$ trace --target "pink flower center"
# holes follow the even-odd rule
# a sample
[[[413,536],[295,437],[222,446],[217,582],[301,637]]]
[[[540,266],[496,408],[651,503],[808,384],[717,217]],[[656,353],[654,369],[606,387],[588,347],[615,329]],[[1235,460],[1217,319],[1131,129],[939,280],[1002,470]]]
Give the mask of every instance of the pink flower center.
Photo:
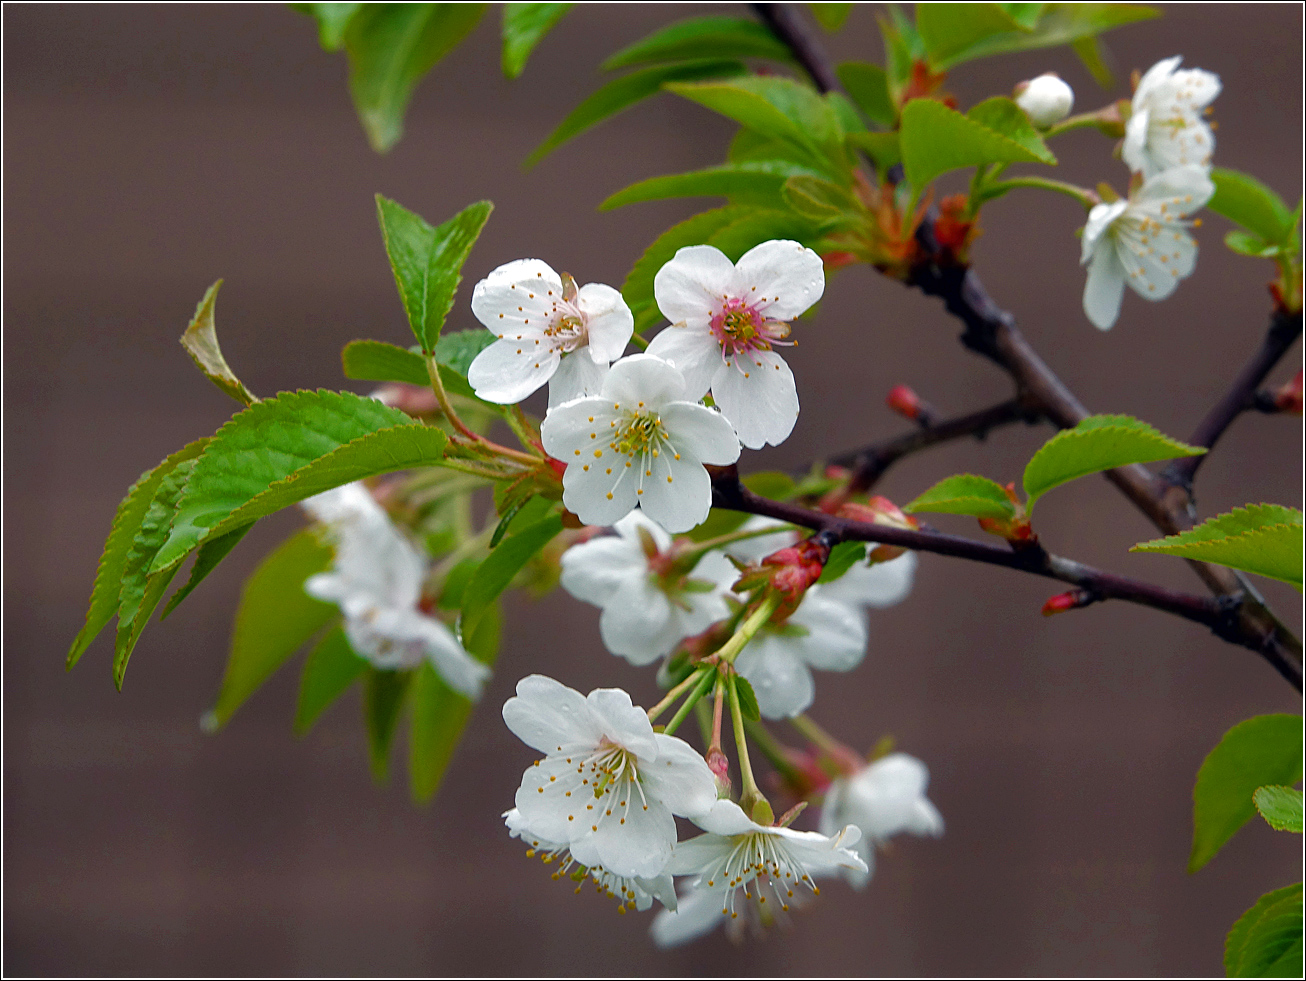
[[[548,325],[543,332],[549,340],[551,348],[565,354],[588,344],[588,336],[586,318],[573,304],[564,300],[553,304],[553,314]]]
[[[782,343],[790,329],[787,323],[766,318],[758,309],[737,298],[730,298],[722,301],[721,310],[710,321],[709,326],[713,335],[721,345],[724,353],[728,358],[735,355],[748,354],[756,350],[770,350],[773,345]]]

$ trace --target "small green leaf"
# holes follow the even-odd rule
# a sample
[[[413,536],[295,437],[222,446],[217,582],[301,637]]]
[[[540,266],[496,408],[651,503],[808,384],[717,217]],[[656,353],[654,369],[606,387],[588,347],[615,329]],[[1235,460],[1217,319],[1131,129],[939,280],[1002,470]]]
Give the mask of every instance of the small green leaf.
[[[1026,113],[1009,97],[993,97],[978,104],[967,112],[967,117],[1021,145],[1042,163],[1053,165],[1057,163],[1056,158],[1048,148],[1039,132],[1035,129]]]
[[[378,217],[394,276],[414,335],[425,353],[434,350],[461,279],[461,270],[494,206],[488,201],[476,202],[439,226],[433,227],[413,212],[378,194],[377,199]]]
[[[817,22],[828,32],[835,33],[842,29],[855,4],[848,2],[841,3],[809,3],[808,6]]]
[[[1302,791],[1283,786],[1267,785],[1257,789],[1253,796],[1254,805],[1269,825],[1276,830],[1303,833],[1303,796]]]
[[[678,197],[727,196],[734,203],[774,204],[779,201],[781,188],[787,178],[796,175],[816,175],[812,168],[781,160],[724,165],[681,174],[659,176],[638,182],[607,198],[599,207],[603,212],[634,203]]]
[[[859,133],[850,133],[847,138],[849,145],[862,150],[871,157],[879,171],[883,172],[894,165],[900,163],[902,159],[899,132],[861,132]]]
[[[863,62],[846,62],[838,66],[836,73],[840,81],[851,97],[869,120],[888,127],[895,127],[897,120],[897,109],[890,95],[887,76],[885,70],[874,64]]]
[[[163,479],[180,463],[197,458],[208,441],[207,437],[191,443],[167,458],[136,481],[118,506],[100,559],[84,624],[70,647],[66,660],[67,669],[71,669],[90,644],[118,610],[120,586],[127,566],[128,557],[136,534]]]
[[[1083,65],[1087,68],[1094,79],[1103,89],[1110,89],[1114,83],[1114,75],[1108,64],[1106,48],[1103,42],[1097,36],[1086,36],[1074,40],[1071,44],[1072,49]]]
[[[343,44],[346,27],[356,12],[363,7],[364,3],[291,3],[291,8],[312,17],[317,21],[321,47],[327,51],[337,51]]]
[[[520,76],[533,49],[543,38],[574,5],[573,3],[506,3],[503,11],[502,34],[503,41],[502,66],[505,76],[514,79]]]
[[[1282,251],[1282,246],[1275,244],[1269,244],[1257,236],[1247,232],[1233,230],[1226,233],[1224,240],[1227,247],[1232,251],[1245,256],[1272,259],[1278,256]]]
[[[352,684],[368,668],[368,662],[353,650],[341,627],[337,627],[327,633],[306,658],[301,675],[294,725],[294,732],[301,737],[308,732],[322,712]]]
[[[441,335],[434,351],[437,363],[447,368],[465,380],[472,362],[481,352],[495,342],[496,336],[488,330],[470,329]]]
[[[767,27],[755,21],[727,16],[703,16],[673,23],[621,50],[607,59],[602,67],[608,70],[641,64],[702,59],[760,57],[790,63],[794,60],[792,53]]]
[[[379,783],[386,781],[391,745],[414,672],[376,669],[368,666],[364,676],[364,715],[368,740],[370,765],[375,780]]]
[[[209,539],[200,545],[187,582],[175,592],[160,614],[160,621],[166,619],[170,614],[207,576],[234,548],[253,526],[252,522],[235,528],[219,537]]]
[[[1269,245],[1283,245],[1292,234],[1294,223],[1293,213],[1278,194],[1252,176],[1226,168],[1213,168],[1210,175],[1216,191],[1206,207],[1242,226]]]
[[[304,529],[285,541],[262,562],[245,584],[236,613],[230,651],[217,701],[209,717],[214,728],[224,726],[236,710],[289,658],[339,615],[337,606],[311,598],[304,590],[305,580],[330,567],[333,552],[310,531]]]
[[[459,627],[460,632],[464,638],[475,635],[479,620],[522,568],[562,530],[561,515],[551,515],[504,539],[481,565],[464,591]]]
[[[1212,518],[1193,528],[1179,534],[1138,544],[1131,551],[1156,552],[1193,560],[1211,562],[1291,583],[1300,591],[1303,587],[1302,571],[1303,557],[1303,514],[1295,509],[1269,504],[1246,506]]]
[[[912,99],[902,108],[900,142],[905,174],[917,196],[927,184],[943,174],[959,168],[995,163],[1040,162],[1040,156],[1016,141],[931,99]]]
[[[425,361],[419,353],[384,342],[371,340],[355,340],[348,343],[341,352],[344,375],[349,379],[385,382],[399,382],[424,386],[430,383]]]
[[[1254,815],[1253,794],[1257,788],[1267,785],[1290,785],[1302,780],[1302,717],[1297,715],[1275,714],[1254,717],[1231,728],[1205,759],[1198,773],[1194,789],[1194,834],[1188,870],[1194,873],[1210,861],[1228,839]]]
[[[734,686],[737,694],[741,713],[746,720],[759,721],[761,717],[760,711],[755,692],[750,682],[741,675],[736,674],[731,677],[731,682]]]
[[[748,251],[763,242],[775,239],[789,239],[810,246],[819,239],[819,229],[811,220],[793,212],[773,209],[749,209],[747,213],[710,235],[706,242],[725,254],[732,262],[736,262]]]
[[[818,583],[826,583],[838,580],[858,563],[865,561],[867,544],[863,542],[844,541],[835,545],[817,581]]]
[[[1074,428],[1061,431],[1037,451],[1025,468],[1023,482],[1027,498],[1026,510],[1032,511],[1035,501],[1045,493],[1057,486],[1086,475],[1128,465],[1204,454],[1207,449],[1187,445],[1164,435],[1148,424],[1126,415],[1096,415],[1083,419]]]
[[[964,474],[946,478],[933,486],[902,508],[906,513],[923,512],[957,514],[981,518],[1010,519],[1016,517],[1016,509],[1005,489],[990,479],[970,474]]]
[[[587,98],[573,110],[527,159],[527,165],[533,165],[560,145],[608,118],[661,91],[665,83],[734,76],[745,72],[745,67],[740,61],[715,59],[659,65],[641,69],[607,83]]]
[[[417,83],[476,26],[489,4],[461,3],[367,3],[349,19],[343,34],[350,67],[349,84],[354,103],[372,147],[379,152],[387,152],[402,135],[404,113]]]
[[[247,406],[257,401],[256,397],[240,382],[223,357],[217,338],[214,320],[214,311],[217,292],[223,281],[218,279],[208,290],[198,306],[195,313],[180,342],[203,373],[224,393]]]
[[[785,502],[797,496],[798,488],[791,475],[778,471],[760,471],[742,477],[742,482],[747,489],[760,496],[772,500]]]
[[[785,180],[782,190],[782,197],[790,209],[824,227],[829,223],[856,223],[860,221],[865,211],[852,195],[837,185],[817,177],[798,175]]]
[[[916,25],[922,39],[931,64],[937,68],[945,68],[965,58],[963,54],[983,41],[996,35],[1008,35],[1014,32],[1029,33],[1032,28],[1027,19],[1018,22],[1000,3],[928,3],[918,5],[916,11]]]
[[[1303,966],[1303,886],[1299,883],[1266,893],[1232,927],[1226,939],[1224,965],[1228,977],[1301,977]]]

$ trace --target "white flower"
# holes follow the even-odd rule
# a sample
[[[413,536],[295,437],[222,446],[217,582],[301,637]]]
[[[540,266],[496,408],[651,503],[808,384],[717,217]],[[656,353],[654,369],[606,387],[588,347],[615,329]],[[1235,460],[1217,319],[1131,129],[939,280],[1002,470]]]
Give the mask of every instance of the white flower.
[[[411,669],[428,659],[439,675],[455,690],[475,699],[490,673],[489,667],[471,657],[443,623],[418,609],[427,560],[398,530],[362,483],[353,483],[307,498],[302,504],[314,518],[326,525],[336,551],[332,571],[311,576],[304,584],[306,592],[318,599],[339,604],[345,617],[345,632],[354,651],[380,669]]]
[[[1132,170],[1150,178],[1172,168],[1186,165],[1209,166],[1215,140],[1210,128],[1201,120],[1201,113],[1221,91],[1219,76],[1200,69],[1175,70],[1183,58],[1176,56],[1157,63],[1140,79],[1132,101],[1132,109],[1121,150],[1122,157]]]
[[[743,445],[753,449],[783,442],[793,430],[799,407],[794,379],[787,363],[772,348],[785,342],[791,321],[820,300],[825,286],[822,261],[815,252],[793,241],[773,240],[754,247],[735,264],[716,248],[704,245],[682,248],[654,277],[654,292],[660,310],[672,324],[654,338],[647,351],[674,363],[685,375],[688,398],[698,399],[710,390],[715,402],[734,427]]]
[[[869,764],[854,775],[835,779],[827,789],[819,823],[822,833],[829,834],[848,823],[858,827],[863,835],[855,849],[866,864],[866,870],[844,869],[843,875],[855,888],[864,888],[874,868],[874,847],[901,832],[938,837],[943,833],[943,818],[925,795],[929,772],[921,761],[905,753],[893,753]]]
[[[843,576],[820,587],[827,596],[850,603],[878,609],[895,605],[905,599],[912,589],[917,563],[917,555],[909,551],[888,561],[874,562],[864,561],[856,563]]]
[[[563,503],[586,524],[612,525],[637,506],[672,533],[690,530],[705,519],[711,506],[711,483],[703,464],[725,465],[739,459],[739,441],[723,415],[687,399],[682,373],[658,357],[642,354],[626,357],[614,364],[602,384],[600,396],[576,399],[549,410],[540,430],[545,451],[566,463]]]
[[[584,868],[584,874],[594,882],[599,891],[610,897],[619,899],[619,911],[625,913],[627,905],[641,911],[647,910],[655,897],[668,909],[674,911],[677,907],[677,898],[671,876],[664,874],[651,878],[618,876],[598,866]],[[519,810],[515,808],[502,814],[512,838],[520,838],[530,846],[526,854],[529,858],[539,856],[544,864],[558,863],[558,867],[552,874],[552,879],[557,880],[568,874],[573,865],[579,864],[566,844],[549,841],[531,832]],[[578,884],[576,892],[582,891]]]
[[[1112,327],[1118,316],[1126,282],[1143,298],[1157,301],[1170,295],[1180,280],[1191,274],[1195,265],[1197,244],[1186,231],[1191,223],[1182,219],[1204,205],[1215,191],[1206,170],[1196,164],[1170,169],[1149,179],[1125,201],[1100,204],[1092,209],[1083,232],[1081,264],[1089,264],[1083,304],[1089,320],[1102,331]]]
[[[1015,97],[1015,101],[1029,116],[1036,128],[1045,129],[1065,119],[1073,107],[1074,95],[1070,86],[1054,73],[1048,72],[1022,84]]]
[[[602,284],[588,284],[577,290],[569,276],[565,282],[550,266],[537,259],[520,259],[499,267],[476,285],[472,299],[472,312],[498,339],[478,355],[469,367],[468,378],[478,397],[491,402],[509,404],[519,402],[550,381],[549,407],[583,396],[597,394],[610,363],[620,357],[633,333],[633,316],[618,290]]]
[[[503,719],[516,736],[546,755],[525,771],[515,802],[526,829],[542,840],[567,845],[576,861],[589,868],[600,867],[615,877],[652,879],[663,874],[677,839],[673,815],[692,816],[705,812],[716,800],[716,781],[703,758],[682,739],[654,732],[645,711],[633,706],[627,693],[618,689],[598,689],[585,696],[552,679],[533,674],[517,683],[517,695],[504,703]]]
[[[739,574],[723,554],[711,552],[703,556],[688,575],[673,566],[672,536],[636,510],[615,524],[616,536],[601,536],[571,547],[562,556],[561,585],[576,598],[602,608],[600,631],[605,647],[636,665],[646,665],[673,651],[682,639],[699,634],[731,613],[724,598]]]

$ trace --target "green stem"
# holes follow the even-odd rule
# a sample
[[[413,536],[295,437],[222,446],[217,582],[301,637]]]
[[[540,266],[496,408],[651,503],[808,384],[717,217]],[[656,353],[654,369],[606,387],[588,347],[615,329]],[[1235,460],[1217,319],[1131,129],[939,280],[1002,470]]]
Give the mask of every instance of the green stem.
[[[753,814],[759,804],[766,804],[766,810],[771,811],[769,803],[758,787],[751,767],[744,725],[744,719],[739,700],[735,675],[732,671],[728,678],[727,685],[730,703],[734,735],[742,783],[740,806],[751,819],[760,823],[771,823],[760,821]]]
[[[746,530],[738,530],[720,535],[702,542],[693,543],[677,556],[678,560],[691,560],[695,564],[708,552],[736,542],[773,534],[790,530],[792,526],[775,524],[762,528]]]
[[[1096,192],[1065,182],[1034,176],[1012,178],[991,182],[984,189],[985,200],[991,199],[1019,187],[1028,187],[1049,190],[1069,196],[1080,202],[1087,210],[1102,202]]]
[[[1096,128],[1101,129],[1103,125],[1121,125],[1119,114],[1113,104],[1102,109],[1087,113],[1070,116],[1044,131],[1041,135],[1045,141],[1068,131],[1086,128]]]
[[[710,686],[716,673],[712,670],[706,670],[699,676],[698,683],[672,718],[663,729],[664,734],[670,735],[674,733],[691,709],[702,697]]]
[[[769,619],[779,605],[780,597],[775,594],[768,594],[754,611],[738,628],[728,641],[716,652],[716,656],[724,663],[733,665],[734,660],[758,631]]]
[[[504,447],[488,439],[467,426],[455,410],[439,376],[439,366],[433,354],[425,354],[425,361],[431,386],[440,407],[445,416],[461,435],[467,439],[501,457],[532,466],[537,466],[541,460],[538,456],[527,454]]]
[[[745,720],[745,731],[772,766],[784,776],[795,781],[801,776],[800,772],[790,761],[785,752],[785,748],[759,721]]]
[[[661,701],[647,711],[650,722],[654,720],[683,694],[701,680],[698,671],[709,670],[711,669],[700,667],[680,683],[673,687]]]
[[[847,748],[834,737],[829,734],[805,713],[789,718],[790,723],[806,738],[821,749],[832,754],[847,753]]]
[[[649,341],[638,334],[633,334],[629,342],[638,347],[641,351],[645,350],[649,347],[650,341]]]

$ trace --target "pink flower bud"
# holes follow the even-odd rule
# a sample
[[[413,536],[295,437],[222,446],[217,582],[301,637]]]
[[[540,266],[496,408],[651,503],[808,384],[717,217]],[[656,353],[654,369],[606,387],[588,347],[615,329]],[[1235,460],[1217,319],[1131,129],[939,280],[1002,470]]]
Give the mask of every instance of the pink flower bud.
[[[1083,590],[1075,589],[1051,597],[1042,608],[1042,615],[1047,617],[1085,606],[1091,601],[1090,595]]]
[[[895,412],[908,419],[914,421],[918,418],[921,406],[921,401],[917,395],[910,387],[901,384],[893,387],[886,397],[886,405]]]
[[[1301,416],[1303,412],[1303,371],[1299,370],[1293,380],[1277,389],[1274,395],[1274,405],[1281,412]]]

